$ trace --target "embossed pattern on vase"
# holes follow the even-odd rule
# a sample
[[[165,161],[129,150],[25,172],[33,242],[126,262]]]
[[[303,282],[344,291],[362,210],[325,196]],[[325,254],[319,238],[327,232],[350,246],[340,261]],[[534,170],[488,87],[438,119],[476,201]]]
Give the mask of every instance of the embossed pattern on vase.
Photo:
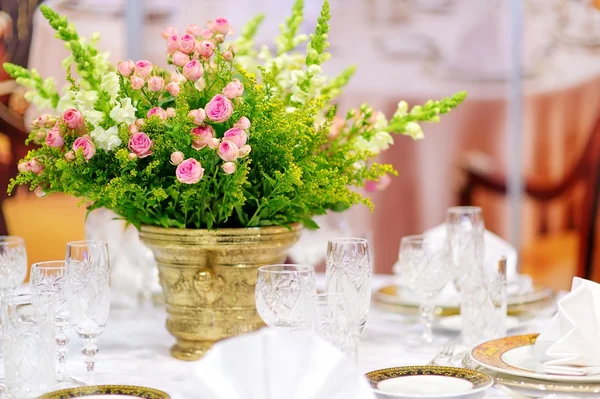
[[[293,225],[291,229],[283,227],[275,227],[208,230],[170,229],[153,226],[142,226],[140,236],[144,243],[150,247],[158,264],[160,281],[164,292],[168,315],[167,330],[177,338],[177,343],[170,350],[174,357],[185,360],[199,360],[216,341],[239,334],[254,331],[265,326],[256,310],[255,293],[258,267],[270,264],[282,263],[285,259],[289,248],[298,240],[301,225]]]

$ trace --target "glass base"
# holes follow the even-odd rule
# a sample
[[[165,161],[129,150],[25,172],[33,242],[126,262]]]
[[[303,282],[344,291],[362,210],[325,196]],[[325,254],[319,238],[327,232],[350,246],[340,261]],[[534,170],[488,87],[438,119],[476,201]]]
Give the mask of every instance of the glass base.
[[[83,386],[86,384],[84,382],[76,379],[67,374],[62,374],[57,376],[57,382],[58,388],[70,388],[74,387]]]

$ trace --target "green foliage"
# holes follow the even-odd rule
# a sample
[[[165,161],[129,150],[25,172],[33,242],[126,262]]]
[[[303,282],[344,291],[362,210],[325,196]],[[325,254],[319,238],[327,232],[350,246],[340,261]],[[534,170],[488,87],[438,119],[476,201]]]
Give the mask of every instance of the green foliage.
[[[297,0],[276,41],[277,56],[255,51],[253,39],[264,16],[257,16],[246,25],[240,38],[232,43],[223,43],[214,35],[214,56],[195,55],[205,72],[199,81],[181,80],[182,68],[174,66],[175,74],[153,66],[150,75],[178,85],[179,91],[151,90],[146,76],[142,89],[134,89],[128,74],[121,76],[96,49],[95,40],[87,41],[80,37],[68,21],[46,6],[40,7],[43,14],[73,53],[64,63],[71,88],[60,98],[48,80],[44,81],[36,72],[5,63],[5,69],[31,90],[28,95],[47,101],[59,113],[75,108],[86,121],[81,127],[70,128],[65,118],[44,116],[35,122],[29,140],[39,144],[20,164],[20,174],[10,183],[9,192],[17,185],[27,185],[37,192],[62,192],[81,198],[92,209],[106,206],[137,227],[143,224],[182,228],[257,227],[301,222],[310,228],[318,227],[312,218],[330,211],[341,211],[359,203],[372,207],[370,200],[357,192],[356,188],[387,175],[397,175],[392,166],[375,163],[373,158],[392,144],[392,133],[409,135],[416,139],[423,136],[419,122],[435,122],[465,99],[465,93],[411,108],[402,101],[390,121],[366,104],[340,118],[332,99],[339,95],[356,70],[353,66],[329,81],[319,66],[331,56],[327,53],[330,12],[329,3],[325,1],[314,33],[310,37],[305,54],[294,50],[309,37],[300,33],[303,16],[303,0]],[[194,113],[208,111],[207,104],[233,85],[237,88],[242,83],[243,95],[231,94],[232,115],[224,120],[194,120]],[[227,159],[216,147],[227,139],[224,134],[242,122],[248,118],[247,143],[241,144],[239,155]],[[201,179],[188,184],[178,178],[179,157],[202,167]],[[131,134],[140,131],[151,143],[149,155],[129,143]],[[86,159],[83,150],[73,147],[76,139],[94,145],[95,152]],[[194,130],[198,126],[212,129],[212,141],[200,141]],[[50,145],[57,134],[65,141],[63,145]],[[71,74],[72,66],[77,73],[77,80]],[[148,116],[150,110],[157,111],[156,115]]]

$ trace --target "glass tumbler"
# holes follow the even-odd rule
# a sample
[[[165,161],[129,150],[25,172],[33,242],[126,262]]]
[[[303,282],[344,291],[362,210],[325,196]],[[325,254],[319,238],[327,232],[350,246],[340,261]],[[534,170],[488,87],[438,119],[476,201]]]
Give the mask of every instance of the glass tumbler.
[[[462,335],[463,343],[468,346],[475,346],[483,342],[504,337],[507,335],[506,319],[507,315],[507,291],[506,268],[506,258],[502,257],[498,263],[497,268],[493,270],[482,270],[478,273],[473,273],[468,281],[463,284],[461,295],[463,302],[461,309],[463,321]]]
[[[316,283],[314,267],[306,265],[280,264],[259,267],[256,289],[256,305],[258,313],[266,324],[271,327],[292,331],[301,330],[312,330],[315,314]]]
[[[35,398],[53,389],[55,384],[55,341],[53,321],[47,317],[36,317],[29,296],[6,295],[3,299],[1,305],[2,309],[1,318],[4,335],[4,356],[5,386],[9,398],[20,399]]]
[[[0,297],[10,293],[20,285],[24,280],[26,276],[28,267],[25,246],[23,238],[14,236],[0,236]]]

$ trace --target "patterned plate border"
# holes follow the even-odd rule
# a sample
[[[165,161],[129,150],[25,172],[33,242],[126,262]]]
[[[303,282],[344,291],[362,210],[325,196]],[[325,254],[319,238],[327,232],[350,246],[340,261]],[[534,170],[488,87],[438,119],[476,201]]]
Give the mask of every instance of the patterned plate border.
[[[525,346],[534,345],[539,334],[529,334],[527,335],[520,335],[501,338],[483,343],[473,349],[471,355],[473,358],[482,364],[496,367],[500,369],[514,371],[532,373],[532,371],[527,369],[523,369],[511,366],[504,362],[502,358],[503,354],[513,349]]]
[[[439,366],[404,366],[377,370],[369,372],[365,374],[370,384],[373,389],[378,389],[378,384],[383,381],[390,379],[408,376],[430,375],[452,377],[470,381],[473,385],[473,390],[484,388],[491,385],[493,381],[491,377],[483,373],[476,371],[462,368]]]
[[[77,398],[94,395],[108,395],[112,394],[130,396],[134,398],[153,399],[170,399],[171,397],[165,392],[155,389],[146,387],[123,385],[100,385],[96,386],[88,386],[69,388],[48,393],[38,397],[37,399],[62,399]]]

